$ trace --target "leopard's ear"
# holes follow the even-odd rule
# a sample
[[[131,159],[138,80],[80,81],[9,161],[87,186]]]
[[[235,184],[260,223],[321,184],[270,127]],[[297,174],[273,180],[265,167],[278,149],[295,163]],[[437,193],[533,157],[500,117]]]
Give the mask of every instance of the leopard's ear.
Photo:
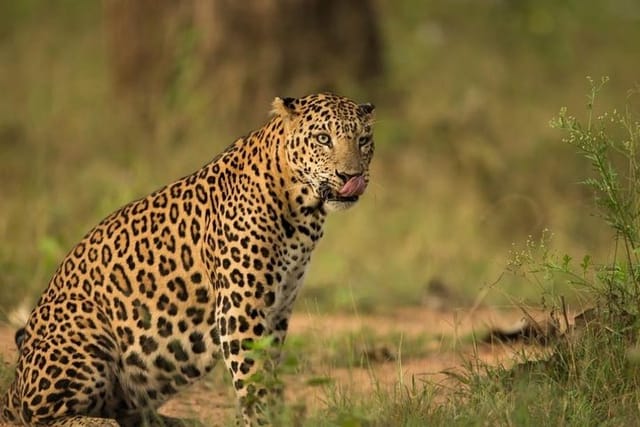
[[[371,114],[376,108],[376,106],[368,102],[366,104],[362,104],[358,105],[358,108],[365,114]]]
[[[286,97],[282,98],[276,97],[272,104],[272,114],[285,118],[286,117],[290,117],[298,115],[298,103],[296,98]]]
[[[375,109],[375,107],[373,104],[369,103],[362,103],[364,104],[359,104],[358,107],[363,114],[366,115],[372,115]]]

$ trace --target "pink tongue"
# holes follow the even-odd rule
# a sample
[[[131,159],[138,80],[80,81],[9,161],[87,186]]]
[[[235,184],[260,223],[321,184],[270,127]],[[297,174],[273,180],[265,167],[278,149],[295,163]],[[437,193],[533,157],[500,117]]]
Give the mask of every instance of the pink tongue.
[[[351,178],[347,181],[339,192],[339,196],[345,197],[358,196],[363,193],[367,186],[365,179],[362,175],[360,175]]]

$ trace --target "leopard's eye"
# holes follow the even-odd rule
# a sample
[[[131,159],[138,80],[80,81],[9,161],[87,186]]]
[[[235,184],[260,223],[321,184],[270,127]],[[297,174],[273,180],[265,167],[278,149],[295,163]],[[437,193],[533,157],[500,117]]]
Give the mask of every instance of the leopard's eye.
[[[365,136],[363,136],[359,137],[358,142],[359,146],[362,147],[366,146],[367,145],[371,142],[371,136],[369,135]]]
[[[330,147],[332,146],[331,138],[328,134],[324,133],[323,133],[316,135],[316,140],[321,144]]]

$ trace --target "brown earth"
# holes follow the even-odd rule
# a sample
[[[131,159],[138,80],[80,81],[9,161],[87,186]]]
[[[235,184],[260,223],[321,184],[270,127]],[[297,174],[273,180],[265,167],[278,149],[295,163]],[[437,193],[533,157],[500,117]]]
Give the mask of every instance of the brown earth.
[[[453,388],[457,386],[448,372],[459,370],[470,361],[509,365],[517,362],[515,354],[521,354],[522,345],[486,344],[473,344],[469,338],[474,334],[482,335],[491,328],[509,328],[523,318],[523,312],[517,309],[501,310],[485,308],[475,309],[444,310],[421,307],[401,309],[389,315],[357,315],[296,313],[291,320],[289,340],[301,340],[307,343],[304,348],[318,344],[319,353],[340,352],[341,348],[329,347],[328,341],[337,336],[365,334],[373,339],[366,348],[366,357],[369,361],[364,367],[350,366],[334,362],[341,357],[335,354],[330,358],[305,355],[306,365],[300,373],[283,375],[287,402],[309,412],[327,405],[327,387],[309,385],[309,380],[316,378],[330,379],[331,387],[343,393],[365,395],[378,387],[389,389],[404,384],[411,384],[411,380],[441,383],[450,381]],[[212,376],[196,384],[164,405],[160,412],[168,415],[201,420],[207,425],[226,425],[234,418],[235,408],[233,393],[220,363]],[[7,363],[15,363],[16,351],[13,336],[15,330],[7,326],[0,326],[0,354]],[[424,347],[405,356],[402,352],[402,340],[408,341],[422,336],[418,342]],[[377,346],[375,337],[401,336],[397,344],[385,339]],[[540,312],[533,317],[543,317]]]

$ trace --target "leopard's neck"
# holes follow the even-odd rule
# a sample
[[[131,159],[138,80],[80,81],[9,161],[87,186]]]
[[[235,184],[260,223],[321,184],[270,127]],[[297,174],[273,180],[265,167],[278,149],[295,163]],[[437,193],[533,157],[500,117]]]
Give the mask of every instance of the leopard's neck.
[[[266,199],[275,204],[289,222],[315,223],[314,228],[323,225],[326,214],[322,206],[322,201],[317,198],[308,183],[303,182],[292,169],[287,158],[286,133],[285,125],[280,117],[273,117],[266,125],[243,138],[237,140],[220,156],[211,165],[211,173],[218,175],[214,180],[218,187],[225,195],[226,200]]]

